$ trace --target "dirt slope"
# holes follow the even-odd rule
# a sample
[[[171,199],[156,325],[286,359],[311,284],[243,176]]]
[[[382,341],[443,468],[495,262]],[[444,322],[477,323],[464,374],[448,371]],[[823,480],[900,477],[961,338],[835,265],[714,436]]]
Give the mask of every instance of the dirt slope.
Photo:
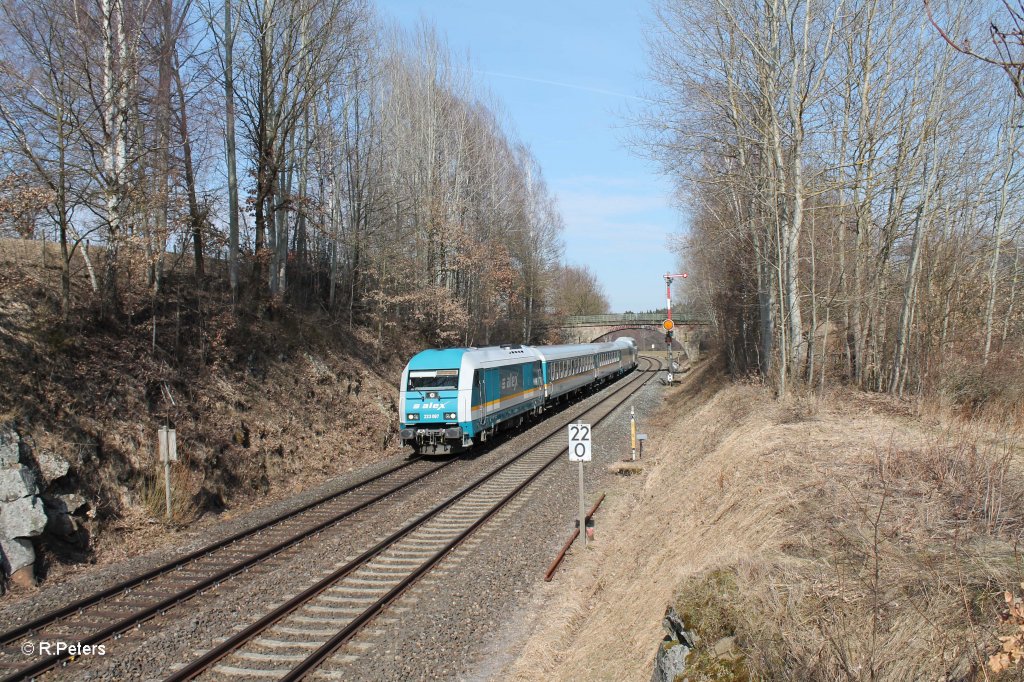
[[[665,607],[674,603],[701,640],[690,660],[689,680],[743,679],[748,673],[770,679],[978,679],[1000,643],[995,637],[1016,632],[1014,624],[999,625],[1005,606],[1003,591],[1021,583],[1013,541],[1020,534],[1024,485],[1019,474],[1020,442],[1003,432],[917,419],[888,399],[844,391],[822,400],[776,401],[761,387],[726,383],[706,365],[670,394],[652,438],[647,475],[601,512],[599,541],[544,590],[534,630],[510,672],[515,680],[554,679],[649,680]],[[711,648],[734,643],[729,657],[715,657]]]
[[[373,333],[313,311],[255,306],[236,314],[222,282],[212,280],[200,294],[187,275],[169,274],[156,313],[156,345],[153,349],[153,309],[148,299],[126,296],[124,316],[112,323],[99,323],[87,309],[77,310],[67,323],[60,322],[54,284],[39,278],[53,273],[7,261],[0,269],[0,423],[13,426],[30,449],[29,459],[54,454],[70,463],[70,472],[45,488],[44,494],[81,494],[89,503],[76,518],[90,534],[89,548],[67,547],[44,536],[35,544],[45,559],[40,573],[49,579],[83,562],[109,562],[169,541],[172,531],[208,513],[243,513],[249,506],[291,493],[370,461],[394,454],[397,388],[403,357],[410,352],[401,339],[382,345]],[[157,429],[167,421],[176,427],[182,462],[174,467],[175,517],[170,527],[164,523],[162,471],[155,450]]]

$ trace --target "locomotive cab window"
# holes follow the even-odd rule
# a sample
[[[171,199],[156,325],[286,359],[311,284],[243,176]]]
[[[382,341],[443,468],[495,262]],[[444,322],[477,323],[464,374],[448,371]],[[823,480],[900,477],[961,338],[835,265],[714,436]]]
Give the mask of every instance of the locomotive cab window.
[[[458,389],[458,378],[459,374],[458,370],[411,370],[409,374],[407,390],[425,390],[430,389],[453,390]]]

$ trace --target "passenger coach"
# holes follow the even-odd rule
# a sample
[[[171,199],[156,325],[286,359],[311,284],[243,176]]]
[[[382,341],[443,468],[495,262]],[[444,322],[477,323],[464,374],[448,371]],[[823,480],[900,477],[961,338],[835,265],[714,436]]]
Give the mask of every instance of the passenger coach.
[[[529,417],[540,415],[547,406],[571,399],[583,392],[632,370],[636,366],[637,348],[634,340],[626,337],[610,343],[561,345],[536,347],[513,345],[482,348],[461,348],[423,351],[412,358],[402,374],[399,405],[401,410],[400,439],[419,453],[440,454],[455,452],[485,441],[498,431],[519,426]]]

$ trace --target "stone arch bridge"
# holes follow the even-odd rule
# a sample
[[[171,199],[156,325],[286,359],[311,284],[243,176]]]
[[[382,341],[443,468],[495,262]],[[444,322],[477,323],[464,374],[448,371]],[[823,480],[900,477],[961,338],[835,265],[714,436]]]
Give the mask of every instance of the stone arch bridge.
[[[648,351],[665,349],[664,331],[661,325],[665,318],[664,313],[624,313],[584,316],[568,316],[558,328],[564,340],[571,343],[610,341],[623,336],[631,336],[636,338],[639,348]],[[706,342],[710,329],[709,321],[684,313],[673,315],[674,328],[673,349],[692,355]]]

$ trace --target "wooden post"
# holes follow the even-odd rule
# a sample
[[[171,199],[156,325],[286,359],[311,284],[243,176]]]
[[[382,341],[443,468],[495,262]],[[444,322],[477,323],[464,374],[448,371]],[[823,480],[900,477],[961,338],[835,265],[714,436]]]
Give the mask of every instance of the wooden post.
[[[165,426],[159,429],[158,436],[158,445],[160,458],[164,466],[165,483],[166,516],[169,521],[172,516],[172,506],[171,483],[170,479],[171,473],[171,461],[177,461],[176,444],[176,430]]]

